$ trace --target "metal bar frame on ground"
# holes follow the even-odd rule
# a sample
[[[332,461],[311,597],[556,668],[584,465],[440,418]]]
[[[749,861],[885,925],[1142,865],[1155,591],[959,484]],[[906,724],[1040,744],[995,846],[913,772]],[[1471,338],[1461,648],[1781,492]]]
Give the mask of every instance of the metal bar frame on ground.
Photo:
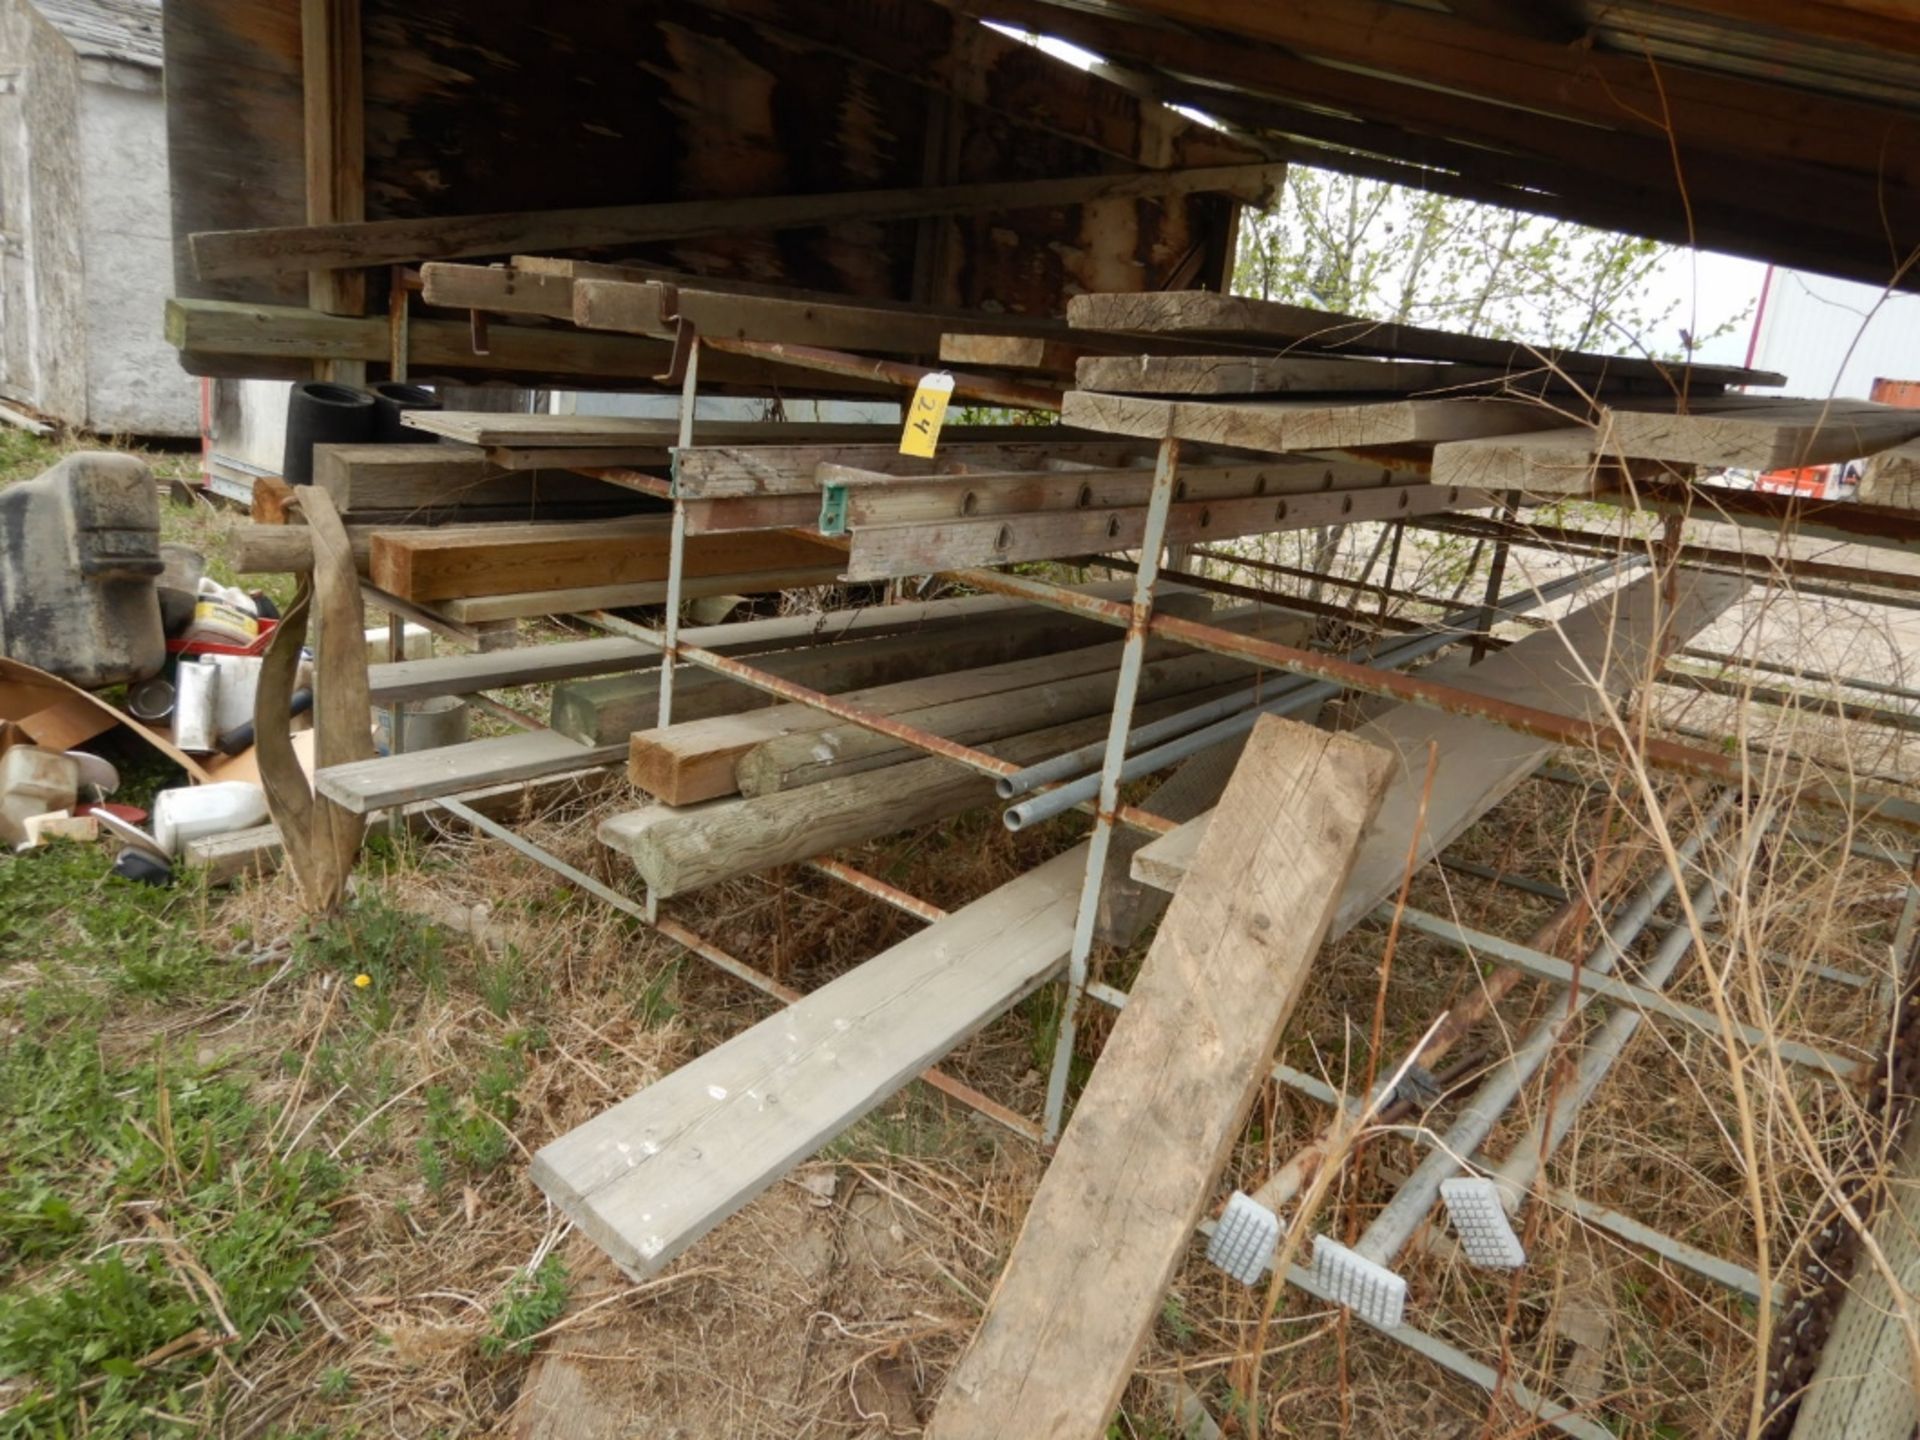
[[[1738,786],[1745,780],[1740,759],[1670,741],[1618,735],[1606,727],[1404,674],[1358,654],[1342,658],[1155,612],[1170,510],[1179,488],[1180,441],[1167,438],[1159,445],[1129,600],[1105,600],[1057,583],[996,570],[966,569],[946,574],[976,589],[1092,618],[1122,629],[1124,635],[1106,741],[1099,756],[1097,793],[1077,806],[1093,813],[1042,1114],[1036,1122],[934,1068],[920,1078],[1001,1126],[1049,1147],[1066,1121],[1071,1066],[1083,1008],[1088,1001],[1119,1009],[1126,994],[1090,975],[1098,911],[1117,825],[1156,835],[1175,829],[1173,822],[1120,801],[1134,736],[1133,720],[1146,648],[1153,636],[1289,673],[1302,688],[1343,689],[1465,715],[1559,743],[1619,752],[1630,746],[1649,764]],[[595,625],[647,643],[661,651],[658,725],[672,725],[675,667],[689,663],[1004,781],[1021,773],[1021,766],[680,639],[679,615],[688,528],[687,500],[669,485],[672,512],[664,621],[658,630],[599,611],[583,617]],[[799,994],[661,911],[651,889],[643,906],[453,799],[439,802],[474,828],[512,847],[756,990],[790,1004]],[[1556,1201],[1631,1243],[1737,1288],[1752,1287],[1751,1274],[1599,1206],[1556,1192]],[[811,869],[931,924],[947,912],[827,854],[805,862]],[[1442,627],[1389,625],[1384,602],[1402,598],[1457,612],[1459,605],[1395,588],[1321,576],[1356,593],[1355,607],[1313,606],[1374,630]],[[1516,522],[1418,521],[1495,542],[1503,559],[1510,545],[1574,550],[1595,537],[1535,532]],[[701,338],[689,333],[680,399],[680,448],[694,443]],[[1408,1328],[1390,1334],[1457,1374],[1487,1385],[1476,1361]],[[1444,643],[1484,645],[1499,613],[1497,566],[1484,602]],[[1542,1422],[1580,1436],[1598,1428],[1547,1397],[1528,1397]],[[1883,820],[1920,829],[1920,805],[1898,796],[1851,796],[1878,806]],[[1322,1083],[1282,1065],[1274,1068],[1275,1081],[1335,1104],[1349,1103]],[[1282,607],[1301,603],[1284,593],[1215,581],[1208,588]],[[1486,948],[1490,939],[1432,919],[1428,931],[1459,946]],[[1505,959],[1545,974],[1550,967],[1524,947],[1498,940]],[[1370,592],[1382,600],[1376,624],[1358,613],[1357,597]],[[1645,997],[1622,983],[1605,998],[1634,1002]],[[1287,1277],[1310,1293],[1319,1294],[1310,1271]],[[1696,551],[1700,561],[1728,563],[1718,552]],[[1298,574],[1284,566],[1266,565],[1275,574]],[[1610,554],[1616,561],[1628,547],[1623,540]],[[1809,1051],[1808,1063],[1832,1059]],[[1029,788],[1044,796],[1055,783]]]

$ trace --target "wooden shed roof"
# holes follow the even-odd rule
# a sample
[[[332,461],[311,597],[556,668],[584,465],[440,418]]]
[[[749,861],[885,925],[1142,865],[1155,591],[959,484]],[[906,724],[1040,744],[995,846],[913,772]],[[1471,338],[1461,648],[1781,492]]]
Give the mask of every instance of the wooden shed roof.
[[[1262,139],[1273,153],[1470,198],[1879,283],[1915,283],[1909,260],[1920,241],[1920,6],[1909,0],[1218,0],[946,0],[961,12],[1055,36],[1099,54],[1140,91],[1201,109]]]

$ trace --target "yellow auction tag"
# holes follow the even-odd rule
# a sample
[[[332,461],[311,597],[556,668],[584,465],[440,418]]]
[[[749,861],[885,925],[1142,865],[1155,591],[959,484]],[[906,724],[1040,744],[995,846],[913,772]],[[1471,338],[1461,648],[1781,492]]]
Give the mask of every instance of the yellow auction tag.
[[[953,375],[943,372],[932,372],[922,378],[907,409],[906,422],[899,448],[900,454],[925,458],[934,456],[946,412],[954,390]]]

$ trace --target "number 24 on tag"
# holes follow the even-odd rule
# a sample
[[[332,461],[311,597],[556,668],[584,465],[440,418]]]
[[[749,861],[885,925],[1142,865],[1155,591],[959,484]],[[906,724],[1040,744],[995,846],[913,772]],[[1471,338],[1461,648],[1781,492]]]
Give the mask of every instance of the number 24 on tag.
[[[926,458],[931,458],[935,453],[941,428],[954,390],[954,379],[950,373],[936,372],[927,374],[920,382],[908,406],[905,426],[899,448],[901,454]]]

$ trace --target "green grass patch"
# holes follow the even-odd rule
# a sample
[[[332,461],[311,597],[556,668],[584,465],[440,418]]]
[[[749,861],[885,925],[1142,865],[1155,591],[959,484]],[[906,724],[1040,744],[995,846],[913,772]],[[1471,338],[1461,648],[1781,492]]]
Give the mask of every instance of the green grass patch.
[[[209,897],[191,873],[164,891],[112,876],[105,853],[94,847],[56,844],[0,861],[0,963],[9,981],[0,1007],[0,1286],[0,1382],[8,1387],[0,1437],[152,1435],[176,1423],[198,1433],[217,1422],[222,1391],[208,1382],[218,1349],[233,1359],[266,1332],[298,1326],[291,1299],[306,1277],[342,1183],[338,1170],[313,1148],[282,1155],[269,1135],[277,1117],[256,1100],[250,1072],[225,1057],[203,1062],[137,1030],[148,999],[203,1002],[249,983],[212,942]]]
[[[192,1387],[212,1370],[215,1345],[234,1357],[270,1329],[297,1327],[291,1300],[312,1266],[312,1242],[330,1227],[328,1204],[340,1192],[341,1174],[315,1149],[280,1158],[266,1139],[273,1118],[254,1101],[244,1077],[152,1058],[133,1065],[107,1060],[95,1016],[66,1013],[46,1028],[23,1029],[0,1060],[0,1127],[8,1141],[0,1187],[0,1261],[12,1278],[0,1295],[0,1378],[19,1388],[11,1408],[0,1414],[0,1436],[152,1434],[156,1412],[197,1427],[215,1419],[216,1391]]]
[[[506,1356],[522,1357],[531,1353],[533,1338],[560,1318],[568,1299],[568,1275],[560,1256],[549,1254],[533,1272],[517,1275],[492,1315],[490,1329],[480,1342],[481,1353],[490,1358]]]
[[[100,847],[59,842],[0,861],[0,965],[23,962],[38,965],[47,976],[59,970],[118,989],[156,997],[216,989],[231,979],[218,954],[200,936],[209,914],[209,900],[200,872],[182,867],[174,886],[164,889],[140,885],[113,875],[107,854]]]

